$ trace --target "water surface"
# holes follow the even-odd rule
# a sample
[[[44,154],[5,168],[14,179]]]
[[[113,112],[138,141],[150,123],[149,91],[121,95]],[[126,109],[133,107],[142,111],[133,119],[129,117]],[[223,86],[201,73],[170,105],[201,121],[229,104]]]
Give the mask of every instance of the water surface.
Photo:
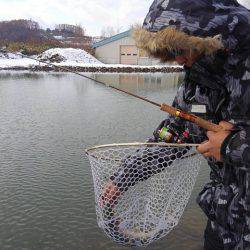
[[[0,76],[0,204],[0,249],[126,249],[112,243],[97,227],[94,203],[93,185],[89,163],[84,152],[85,148],[95,145],[120,142],[144,141],[167,115],[163,112],[149,104],[106,87],[72,74],[51,73],[7,72],[1,71]],[[113,85],[143,96],[160,103],[171,103],[183,76],[182,74],[103,74],[90,76]],[[205,224],[205,218],[195,202],[195,197],[208,178],[208,168],[205,163],[200,174],[189,204],[179,225],[165,238],[149,246],[148,249],[201,249],[203,231]]]

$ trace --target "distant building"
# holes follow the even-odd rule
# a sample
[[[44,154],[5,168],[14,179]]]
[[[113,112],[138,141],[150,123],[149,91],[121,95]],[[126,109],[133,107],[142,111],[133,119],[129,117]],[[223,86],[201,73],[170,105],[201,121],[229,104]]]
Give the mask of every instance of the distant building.
[[[60,35],[58,36],[52,36],[57,40],[63,40],[64,38],[64,37]]]
[[[156,60],[147,56],[143,51],[138,49],[135,44],[135,40],[131,36],[131,32],[129,29],[128,31],[121,33],[106,39],[100,41],[93,44],[92,46],[95,50],[95,57],[100,61],[104,63],[111,64],[118,64],[139,65],[155,65],[160,64],[159,60]]]

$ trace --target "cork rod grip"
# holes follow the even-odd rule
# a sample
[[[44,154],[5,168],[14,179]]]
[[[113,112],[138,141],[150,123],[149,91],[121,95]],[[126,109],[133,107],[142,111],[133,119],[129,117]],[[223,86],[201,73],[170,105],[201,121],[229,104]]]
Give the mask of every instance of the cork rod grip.
[[[210,122],[197,116],[187,113],[184,112],[180,110],[166,104],[162,104],[161,106],[161,110],[166,112],[174,116],[183,118],[184,119],[192,122],[207,130],[215,132],[218,132],[224,129],[220,126],[216,124]]]

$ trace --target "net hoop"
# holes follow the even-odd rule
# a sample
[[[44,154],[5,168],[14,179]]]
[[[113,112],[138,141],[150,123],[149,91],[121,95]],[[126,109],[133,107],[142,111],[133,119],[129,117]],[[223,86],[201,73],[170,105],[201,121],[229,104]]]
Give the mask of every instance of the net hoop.
[[[133,147],[144,146],[149,146],[166,147],[197,147],[201,145],[199,144],[186,144],[168,143],[150,143],[144,142],[146,143],[137,142],[133,142],[135,143],[118,143],[110,144],[100,145],[89,148],[88,148],[84,151],[88,154],[92,151],[98,149],[106,148],[117,147],[125,147],[129,146]]]
[[[152,242],[161,238],[167,234],[177,225],[179,220],[190,197],[199,169],[199,161],[201,157],[195,149],[200,144],[183,144],[161,143],[145,143],[135,142],[133,143],[119,143],[95,146],[85,150],[90,162],[94,183],[96,203],[96,212],[99,227],[104,230],[108,237],[119,244],[130,246],[146,246]],[[176,148],[181,150],[182,154],[176,161],[182,160],[191,163],[190,171],[186,166],[182,167],[180,164],[175,167],[175,163],[169,161],[164,168],[160,169],[156,174],[149,174],[148,177],[136,182],[125,189],[120,188],[118,184],[128,183],[129,179],[125,174],[127,170],[138,168],[136,161],[129,168],[123,164],[128,160],[140,159],[136,156],[132,156],[139,152],[141,157],[141,151],[145,151],[151,153],[156,149],[161,153],[176,152]],[[135,213],[140,214],[139,207],[143,209],[143,207],[152,205],[152,200],[147,204],[143,200],[147,194],[139,194],[152,185],[151,189],[152,195],[156,197],[159,192],[153,190],[155,184],[159,186],[159,181],[168,176],[167,169],[182,175],[173,182],[173,194],[163,200],[167,202],[172,199],[177,195],[183,204],[178,209],[178,213],[174,211],[174,206],[170,205],[162,212],[170,214],[166,220],[166,215],[158,220],[157,216],[162,217],[164,216],[154,208],[148,208],[150,215],[144,222]],[[123,182],[118,183],[119,179],[115,180],[117,185],[116,194],[109,200],[103,199],[103,191],[109,184],[110,180],[115,181],[109,176],[117,176],[119,173]],[[191,181],[184,180],[184,184],[188,186],[183,197],[177,185],[183,179],[187,179],[185,174],[181,173],[182,170],[187,172],[188,176],[192,176]],[[162,188],[168,191],[162,183]],[[141,221],[136,224],[133,220]],[[159,199],[159,206],[163,206]],[[122,151],[125,156],[120,156]],[[123,173],[120,175],[121,169]],[[138,211],[132,211],[138,209]]]

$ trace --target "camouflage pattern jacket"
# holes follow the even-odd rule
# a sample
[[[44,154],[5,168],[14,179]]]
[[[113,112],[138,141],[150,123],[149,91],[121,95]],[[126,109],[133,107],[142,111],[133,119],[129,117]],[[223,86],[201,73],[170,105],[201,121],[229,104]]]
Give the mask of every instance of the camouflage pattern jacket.
[[[137,44],[151,55],[163,59],[167,50],[176,50],[186,44],[187,49],[199,49],[204,55],[189,68],[185,68],[186,74],[185,79],[176,96],[173,105],[183,110],[190,112],[195,104],[206,105],[207,111],[203,117],[217,123],[223,120],[233,122],[236,128],[224,141],[221,151],[223,163],[216,162],[212,159],[207,159],[211,168],[210,183],[206,184],[197,199],[198,203],[208,217],[213,223],[213,227],[218,233],[224,242],[224,249],[250,249],[250,52],[250,11],[233,0],[155,0],[144,22],[143,29],[136,34]],[[179,125],[185,127],[191,132],[194,143],[200,143],[206,139],[206,134],[204,130],[191,123],[178,120]],[[168,125],[174,118],[169,116],[157,129]],[[224,48],[214,40],[214,35],[218,40],[218,34]],[[168,36],[169,28],[175,28],[171,30],[171,40]]]

